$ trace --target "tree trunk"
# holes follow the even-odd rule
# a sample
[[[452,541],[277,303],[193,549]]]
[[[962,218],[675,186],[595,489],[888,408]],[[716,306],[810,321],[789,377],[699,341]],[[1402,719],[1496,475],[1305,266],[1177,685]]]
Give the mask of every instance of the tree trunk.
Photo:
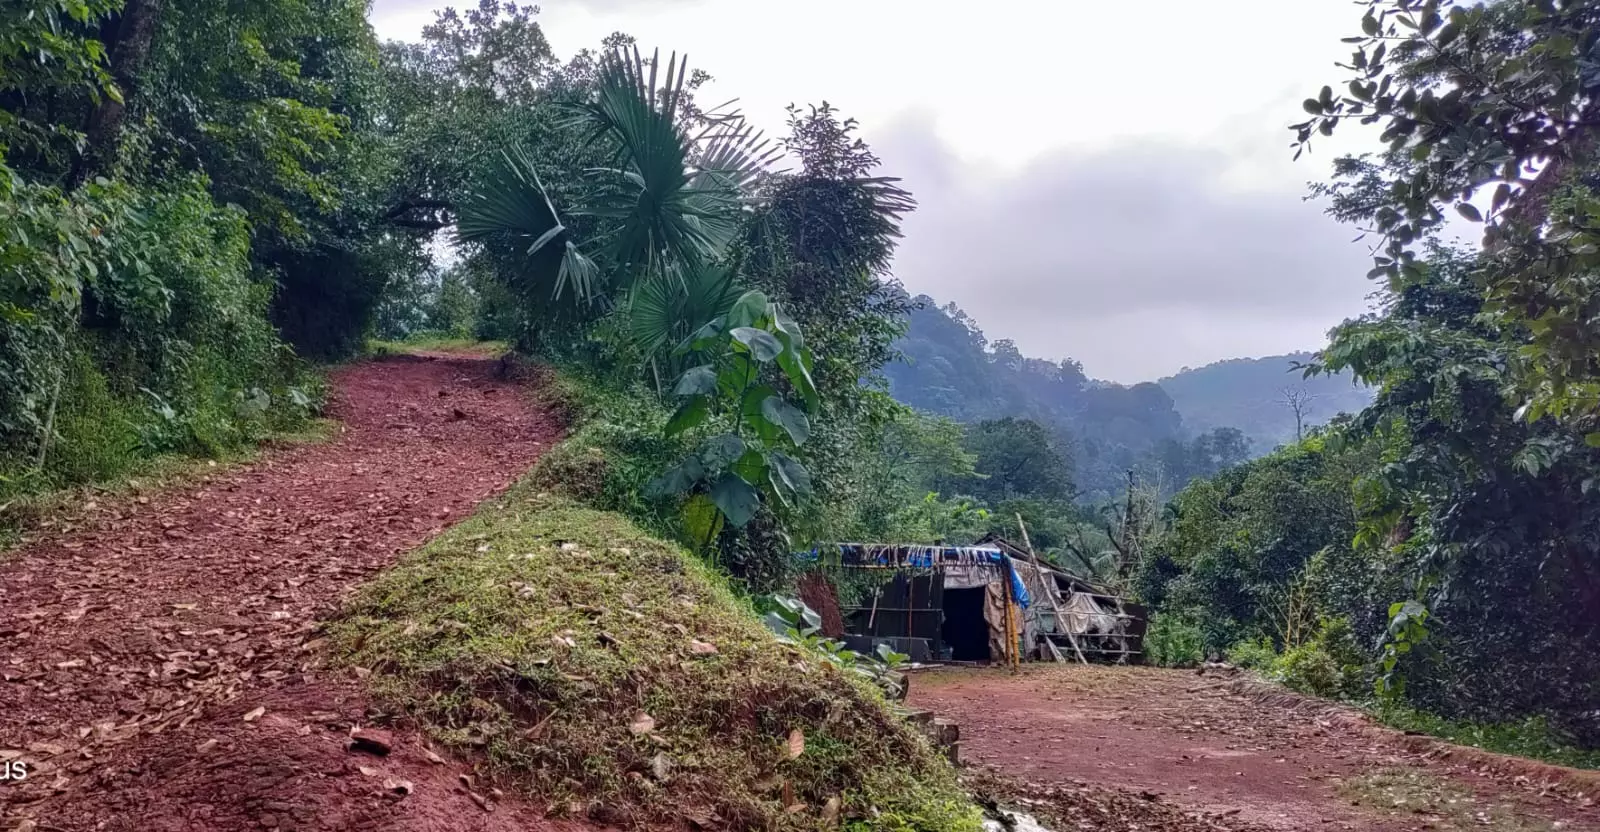
[[[135,94],[138,76],[149,53],[165,0],[127,0],[114,26],[114,33],[108,44],[110,69],[121,96],[121,101],[104,95],[90,114],[86,128],[85,150],[75,164],[69,178],[69,187],[74,188],[106,172],[115,161],[128,104]]]

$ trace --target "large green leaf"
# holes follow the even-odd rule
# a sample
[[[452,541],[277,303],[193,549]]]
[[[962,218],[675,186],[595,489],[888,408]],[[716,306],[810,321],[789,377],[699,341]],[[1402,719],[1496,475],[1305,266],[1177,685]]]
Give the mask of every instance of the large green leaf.
[[[521,146],[504,148],[486,176],[460,203],[456,234],[457,242],[512,247],[520,260],[517,278],[534,297],[545,297],[558,302],[586,304],[600,294],[602,278],[599,268],[575,245],[538,176],[533,161]]]
[[[717,388],[717,369],[711,365],[703,365],[687,369],[678,380],[674,388],[674,394],[679,396],[706,395],[715,393]]]
[[[744,327],[753,326],[765,316],[769,303],[765,294],[759,291],[751,291],[741,295],[728,312],[727,323],[730,327]]]
[[[797,460],[782,453],[775,451],[769,454],[770,464],[770,475],[775,488],[783,488],[799,496],[809,495],[813,490],[813,483],[811,475],[804,465]]]
[[[727,472],[717,479],[710,490],[710,497],[726,518],[737,528],[742,528],[755,514],[759,508],[760,501],[759,494],[751,485],[732,472]]]
[[[734,463],[731,470],[747,482],[754,483],[764,482],[767,477],[767,471],[769,463],[768,455],[758,448],[748,446],[746,452]]]
[[[757,361],[764,363],[770,362],[776,358],[784,351],[782,343],[770,333],[764,330],[751,327],[736,327],[730,334],[733,339],[746,347]]]
[[[734,352],[729,355],[718,376],[719,392],[729,399],[742,401],[742,397],[747,388],[758,380],[758,366],[747,352]]]
[[[709,415],[709,402],[707,397],[697,396],[680,405],[669,420],[665,428],[665,435],[673,436],[703,423]]]
[[[813,381],[806,358],[810,353],[798,353],[793,350],[785,350],[777,358],[777,363],[796,390],[803,398],[809,411],[816,412],[820,406],[820,397]]]
[[[746,454],[746,444],[737,434],[728,433],[713,437],[706,442],[701,451],[701,459],[708,470],[715,471],[725,469]]]
[[[775,334],[783,343],[785,347],[798,353],[803,352],[805,348],[804,338],[799,325],[781,306],[774,305],[774,314]]]
[[[714,541],[723,524],[723,516],[711,498],[705,494],[696,494],[684,503],[681,514],[683,521],[685,535],[692,546],[697,550],[702,550]]]
[[[777,391],[771,385],[759,384],[746,389],[741,402],[741,421],[751,427],[764,442],[772,442],[782,434],[782,427],[769,419],[762,409],[763,402],[768,398],[777,395]]]
[[[646,484],[642,492],[644,496],[655,498],[687,492],[705,478],[706,472],[698,457],[689,457],[680,464],[669,469],[660,476]]]
[[[578,212],[618,221],[608,240],[608,252],[629,276],[665,278],[678,267],[691,272],[720,258],[738,231],[744,193],[777,154],[734,113],[699,118],[705,129],[691,137],[684,128],[688,120],[686,83],[690,75],[686,61],[674,54],[664,63],[656,52],[647,61],[637,49],[617,49],[602,59],[596,93],[590,101],[576,106],[576,122],[588,128],[591,141],[603,141],[617,148],[612,166],[589,171],[597,188]]]
[[[803,445],[809,436],[810,424],[806,414],[779,396],[773,395],[763,400],[760,406],[763,417],[769,422],[781,427],[795,445]]]
[[[735,282],[731,268],[709,267],[684,273],[681,280],[653,280],[642,283],[632,292],[629,322],[631,339],[645,355],[657,355],[670,344],[680,345],[674,353],[680,355],[705,348],[709,343],[693,346],[700,336],[695,327],[712,326],[708,333],[720,335],[720,328],[713,325],[733,304],[741,291]]]

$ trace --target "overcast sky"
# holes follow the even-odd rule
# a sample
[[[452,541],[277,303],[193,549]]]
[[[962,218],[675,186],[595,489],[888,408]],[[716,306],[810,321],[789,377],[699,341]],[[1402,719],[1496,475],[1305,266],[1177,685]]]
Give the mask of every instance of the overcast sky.
[[[1079,359],[1092,377],[1135,383],[1230,357],[1261,356],[1320,347],[1330,326],[1367,309],[1366,248],[1304,198],[1307,180],[1322,178],[1335,153],[1362,148],[1369,137],[1349,136],[1293,163],[1287,124],[1300,118],[1300,101],[1343,75],[1332,63],[1349,55],[1339,38],[1357,29],[1361,10],[1349,0],[1144,0],[1140,3],[1057,0],[546,0],[539,20],[562,58],[619,30],[636,36],[642,48],[676,49],[716,77],[704,100],[738,99],[747,116],[771,133],[781,132],[785,104],[827,101],[861,122],[861,133],[883,159],[882,174],[902,177],[922,206],[906,225],[894,272],[910,291],[956,303],[980,321],[989,339],[1012,338],[1027,356]],[[382,38],[415,39],[443,1],[375,0],[371,21]]]

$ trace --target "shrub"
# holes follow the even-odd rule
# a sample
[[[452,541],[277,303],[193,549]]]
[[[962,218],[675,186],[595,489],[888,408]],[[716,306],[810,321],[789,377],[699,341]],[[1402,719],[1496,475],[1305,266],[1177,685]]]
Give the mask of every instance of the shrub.
[[[1329,697],[1338,695],[1343,685],[1344,675],[1336,660],[1318,643],[1312,642],[1286,651],[1276,664],[1276,674],[1282,683],[1294,690],[1311,695]]]
[[[1264,637],[1256,640],[1242,640],[1236,643],[1226,651],[1226,659],[1236,666],[1264,673],[1271,673],[1280,657],[1270,639]]]
[[[1199,627],[1188,620],[1168,614],[1157,614],[1152,617],[1144,641],[1145,652],[1151,663],[1166,667],[1192,667],[1204,660],[1203,636]]]
[[[217,457],[254,443],[272,432],[296,428],[319,407],[320,386],[283,346],[265,316],[272,288],[251,266],[251,232],[241,210],[215,204],[202,177],[176,180],[161,191],[99,181],[65,198],[53,189],[22,185],[0,165],[0,260],[14,264],[0,276],[0,503],[10,494],[43,491],[121,476],[143,459],[169,453]],[[44,465],[38,465],[40,445],[45,446]]]

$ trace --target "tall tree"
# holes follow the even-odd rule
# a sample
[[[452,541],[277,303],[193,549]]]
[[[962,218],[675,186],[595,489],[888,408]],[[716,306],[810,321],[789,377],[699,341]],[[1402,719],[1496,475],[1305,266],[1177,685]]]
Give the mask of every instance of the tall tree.
[[[817,380],[825,394],[845,401],[855,394],[863,377],[872,378],[893,356],[892,343],[903,331],[903,317],[911,309],[904,292],[890,276],[890,264],[902,220],[916,205],[897,179],[876,174],[881,162],[856,132],[857,124],[826,103],[803,109],[791,105],[788,111],[789,134],[782,147],[800,162],[799,172],[768,177],[760,190],[760,207],[746,224],[743,240],[743,268],[757,284],[776,295],[810,334],[822,361]]]
[[[91,111],[85,131],[84,151],[74,165],[69,184],[75,186],[108,170],[114,162],[127,110],[126,101],[136,94],[139,78],[150,52],[152,42],[159,25],[164,0],[124,0],[120,13],[109,17],[101,24],[102,39],[108,45],[110,70],[117,84],[117,94],[104,96]]]
[[[1474,262],[1473,279],[1484,290],[1484,312],[1502,319],[1502,328],[1525,328],[1530,344],[1508,357],[1517,371],[1507,380],[1526,406],[1521,413],[1532,421],[1549,412],[1595,431],[1600,413],[1600,316],[1594,313],[1600,290],[1600,200],[1592,180],[1600,121],[1600,3],[1593,0],[1496,0],[1482,4],[1453,0],[1368,0],[1354,44],[1347,83],[1326,86],[1303,104],[1311,118],[1295,126],[1302,151],[1316,134],[1329,135],[1348,121],[1381,125],[1388,152],[1360,179],[1344,189],[1346,211],[1379,238],[1372,277],[1386,277],[1396,292],[1421,279],[1426,268],[1423,247],[1450,215],[1484,225],[1489,255]]]

